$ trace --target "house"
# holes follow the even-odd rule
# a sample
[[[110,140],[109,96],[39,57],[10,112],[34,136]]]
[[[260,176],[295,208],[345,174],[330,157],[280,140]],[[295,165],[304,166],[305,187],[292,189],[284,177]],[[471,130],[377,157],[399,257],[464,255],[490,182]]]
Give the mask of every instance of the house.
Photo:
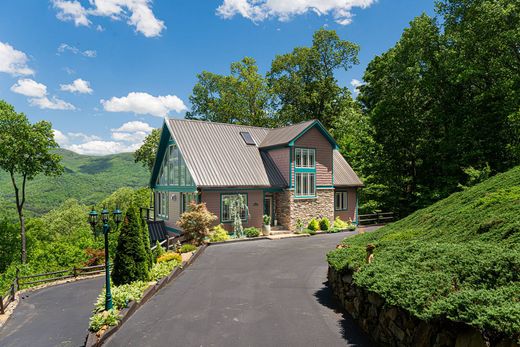
[[[357,189],[364,185],[340,153],[335,141],[319,121],[314,120],[275,129],[190,120],[165,119],[150,183],[155,195],[154,215],[156,219],[164,220],[168,231],[179,232],[176,222],[192,201],[206,203],[207,209],[219,217],[216,223],[221,223],[230,231],[232,221],[227,198],[238,194],[242,195],[249,209],[242,211],[243,227],[262,227],[264,215],[272,216],[271,221],[288,230],[294,230],[298,219],[305,223],[314,217],[322,216],[333,220],[337,215],[343,220],[357,221]]]

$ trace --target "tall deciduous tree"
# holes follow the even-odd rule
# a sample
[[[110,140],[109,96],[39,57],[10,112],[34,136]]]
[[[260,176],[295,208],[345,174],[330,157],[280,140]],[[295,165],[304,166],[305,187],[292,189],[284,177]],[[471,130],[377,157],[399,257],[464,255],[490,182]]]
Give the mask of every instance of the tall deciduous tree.
[[[147,135],[141,147],[134,152],[134,159],[136,163],[141,163],[144,167],[149,169],[149,171],[152,171],[156,156],[158,145],[160,139],[161,129],[153,129],[151,133]]]
[[[226,123],[243,124],[257,126],[268,126],[272,124],[268,110],[270,96],[266,82],[263,76],[259,74],[256,62],[253,58],[246,57],[239,62],[231,63],[230,75],[221,75],[205,71],[198,75],[198,82],[194,87],[190,101],[192,105],[192,111],[186,113],[186,119],[195,119]]]
[[[319,119],[327,129],[331,129],[334,121],[350,103],[352,99],[348,88],[339,86],[335,73],[342,70],[346,71],[358,62],[359,45],[340,39],[335,31],[320,29],[314,33],[312,47],[297,47],[290,53],[276,56],[272,63],[268,76],[268,82],[274,97],[274,103],[277,113],[278,123],[283,124],[296,123],[314,118]]]
[[[14,107],[5,102],[0,100],[0,168],[9,173],[15,194],[16,205],[20,223],[21,247],[21,262],[26,263],[26,243],[25,228],[24,205],[26,201],[26,183],[39,174],[50,176],[57,176],[63,172],[63,168],[60,164],[61,157],[51,151],[60,146],[55,142],[53,131],[49,122],[43,121],[31,124],[24,114],[15,112]]]

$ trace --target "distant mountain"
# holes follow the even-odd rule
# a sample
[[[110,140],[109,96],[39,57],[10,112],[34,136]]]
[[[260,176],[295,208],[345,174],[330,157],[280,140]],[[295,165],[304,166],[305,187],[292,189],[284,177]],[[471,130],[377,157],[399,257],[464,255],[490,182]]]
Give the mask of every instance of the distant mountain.
[[[98,202],[114,191],[121,187],[130,187],[135,188],[146,187],[150,176],[148,171],[139,164],[135,163],[132,153],[125,153],[103,156],[94,156],[82,155],[61,148],[57,151],[62,157],[62,164],[65,168],[63,175],[59,177],[47,177],[43,175],[38,176],[27,184],[27,201],[25,206],[26,216],[40,215],[58,206],[67,199],[74,198],[85,204],[92,204]],[[14,192],[9,175],[1,170],[0,172],[0,216],[5,212],[12,216],[16,217],[16,210],[14,202]]]

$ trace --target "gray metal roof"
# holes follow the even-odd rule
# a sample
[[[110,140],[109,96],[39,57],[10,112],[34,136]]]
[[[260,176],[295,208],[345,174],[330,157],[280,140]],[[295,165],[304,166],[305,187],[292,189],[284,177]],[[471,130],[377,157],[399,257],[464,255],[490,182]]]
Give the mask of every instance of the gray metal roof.
[[[333,162],[334,170],[333,168],[334,178],[334,186],[339,187],[362,187],[363,183],[342,155],[338,150],[333,150]]]
[[[312,124],[316,121],[314,120],[304,122],[300,123],[289,126],[272,129],[269,132],[269,133],[261,143],[259,147],[263,148],[282,145],[286,145]]]
[[[265,167],[268,178],[272,187],[282,188],[288,186],[288,184],[275,163],[272,159],[268,153],[261,152],[261,156]]]
[[[261,143],[271,129],[192,120],[170,119],[166,122],[171,134],[177,145],[192,175],[196,185],[202,187],[271,187],[271,183],[258,147],[254,145],[247,145],[239,132],[249,132],[257,144]]]

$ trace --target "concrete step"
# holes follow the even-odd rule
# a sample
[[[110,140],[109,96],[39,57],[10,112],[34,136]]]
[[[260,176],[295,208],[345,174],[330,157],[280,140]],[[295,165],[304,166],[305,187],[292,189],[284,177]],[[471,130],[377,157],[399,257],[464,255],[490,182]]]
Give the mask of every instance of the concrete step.
[[[280,229],[271,229],[271,231],[270,235],[279,235],[288,234],[292,234],[292,232],[288,230]]]

